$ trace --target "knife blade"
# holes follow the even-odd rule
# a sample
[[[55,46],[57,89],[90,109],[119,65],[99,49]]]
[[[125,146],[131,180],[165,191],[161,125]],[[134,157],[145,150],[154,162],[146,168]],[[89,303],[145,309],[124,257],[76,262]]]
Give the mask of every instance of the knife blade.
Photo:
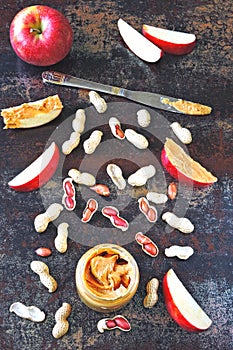
[[[71,87],[88,89],[89,90],[93,90],[113,95],[120,96],[141,104],[175,113],[180,113],[190,115],[207,115],[211,113],[212,108],[208,106],[193,102],[184,100],[179,98],[172,97],[160,94],[150,92],[130,90],[124,88],[113,86],[103,84],[75,77],[74,76],[54,71],[44,71],[42,74],[42,79],[44,83],[48,83]]]

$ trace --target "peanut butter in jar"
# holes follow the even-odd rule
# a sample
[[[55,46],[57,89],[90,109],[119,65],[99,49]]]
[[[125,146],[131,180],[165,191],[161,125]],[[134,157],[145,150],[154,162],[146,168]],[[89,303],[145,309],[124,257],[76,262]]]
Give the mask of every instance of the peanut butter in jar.
[[[103,312],[109,312],[117,310],[123,307],[130,301],[137,291],[139,280],[139,270],[136,262],[132,255],[125,249],[120,246],[112,244],[100,244],[90,249],[82,256],[78,262],[76,270],[76,287],[81,300],[90,308],[96,311]]]

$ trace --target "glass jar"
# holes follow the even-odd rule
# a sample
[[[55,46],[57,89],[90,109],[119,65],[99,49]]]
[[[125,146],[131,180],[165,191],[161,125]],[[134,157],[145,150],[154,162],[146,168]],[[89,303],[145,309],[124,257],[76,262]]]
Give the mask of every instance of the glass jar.
[[[117,310],[126,305],[132,298],[135,294],[137,290],[139,282],[139,271],[138,266],[134,258],[127,250],[120,246],[106,243],[95,246],[87,251],[79,260],[76,269],[76,283],[77,291],[81,300],[90,308],[96,311],[103,312],[109,312]]]

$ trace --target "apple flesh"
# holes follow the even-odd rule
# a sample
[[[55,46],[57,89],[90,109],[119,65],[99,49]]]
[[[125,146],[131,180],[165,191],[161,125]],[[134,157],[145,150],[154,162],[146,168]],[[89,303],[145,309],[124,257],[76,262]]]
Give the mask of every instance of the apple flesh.
[[[198,332],[207,330],[211,326],[212,322],[211,320],[198,304],[192,296],[188,291],[172,269],[170,269],[165,275],[163,279],[163,291],[165,302],[166,307],[171,317],[184,329],[191,332]]]
[[[58,11],[47,6],[37,5],[33,5],[25,8],[18,12],[11,22],[10,29],[10,41],[13,49],[19,58],[30,64],[38,66],[47,66],[52,65],[62,60],[69,52],[71,48],[73,40],[73,32],[70,24],[64,15]]]
[[[192,185],[196,187],[201,187],[208,186],[212,184],[218,180],[215,176],[204,168],[201,164],[194,160],[177,144],[171,139],[167,138],[161,153],[161,162],[162,164],[169,174],[177,180],[187,184]]]
[[[58,147],[53,141],[50,146],[33,162],[8,183],[9,187],[17,191],[24,192],[35,190],[39,188],[45,184],[54,174],[57,168],[59,163],[60,155]]]
[[[142,32],[144,36],[159,47],[165,52],[170,54],[179,55],[187,54],[191,52],[194,48],[196,44],[196,37],[194,34],[170,30],[152,26],[143,24],[142,28]]]
[[[130,50],[137,56],[141,59],[147,62],[152,63],[156,62],[161,58],[163,53],[162,50],[155,45],[147,39],[140,33],[122,19],[120,18],[118,21],[118,26],[120,34],[122,38]]]

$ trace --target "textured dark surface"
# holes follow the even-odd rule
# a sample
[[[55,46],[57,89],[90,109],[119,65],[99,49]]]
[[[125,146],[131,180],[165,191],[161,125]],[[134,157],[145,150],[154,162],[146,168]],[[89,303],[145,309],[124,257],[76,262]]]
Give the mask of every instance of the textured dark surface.
[[[161,112],[167,122],[177,121],[191,129],[194,141],[188,147],[190,154],[218,177],[219,182],[205,189],[194,189],[191,198],[186,205],[187,215],[195,225],[195,231],[189,235],[184,235],[177,231],[167,232],[161,219],[146,232],[160,247],[160,255],[154,259],[144,254],[138,244],[132,241],[124,246],[135,256],[141,272],[139,288],[133,300],[120,312],[131,321],[131,332],[125,333],[116,330],[100,334],[96,327],[99,318],[111,316],[97,313],[87,308],[77,296],[74,277],[76,264],[81,255],[88,249],[88,245],[69,238],[67,254],[61,255],[55,250],[53,241],[56,235],[56,227],[51,224],[42,236],[34,231],[33,218],[44,209],[45,200],[53,193],[56,200],[60,200],[62,195],[61,180],[58,185],[54,177],[43,190],[26,193],[17,193],[8,187],[7,182],[40,155],[54,131],[78,108],[89,108],[87,91],[43,85],[40,73],[45,69],[25,64],[16,57],[9,43],[9,25],[15,14],[22,8],[38,1],[9,1],[0,4],[1,23],[0,28],[0,107],[4,108],[35,100],[58,93],[65,107],[59,118],[49,124],[36,129],[20,130],[4,130],[1,120],[1,215],[0,219],[1,233],[1,282],[0,348],[4,350],[28,349],[32,350],[115,349],[180,349],[231,349],[233,332],[232,319],[232,266],[233,194],[232,159],[233,155],[232,74],[232,2],[223,0],[199,1],[72,1],[51,0],[49,4],[65,14],[71,23],[74,33],[74,43],[70,54],[53,68],[83,78],[140,90],[159,92],[207,104],[213,107],[212,115],[204,117],[197,117]],[[214,322],[208,331],[199,334],[189,333],[181,329],[169,316],[164,305],[161,284],[159,290],[159,302],[152,310],[145,310],[142,305],[146,282],[154,276],[162,281],[163,276],[170,267],[174,268],[186,286]],[[193,52],[185,56],[165,55],[157,64],[148,64],[135,57],[125,46],[118,33],[117,21],[120,16],[139,30],[143,23],[196,33],[197,44]],[[49,294],[30,269],[30,261],[38,259],[34,252],[40,245],[53,248],[53,255],[46,260],[59,286],[55,293]],[[9,312],[9,305],[18,300],[28,305],[36,305],[46,312],[46,320],[39,325],[20,318]],[[62,302],[69,302],[73,309],[69,318],[70,326],[69,332],[59,340],[55,340],[51,334],[54,323],[54,314]],[[195,253],[188,261],[165,258],[164,249],[172,244],[186,244],[194,247]],[[105,154],[98,154],[91,163],[98,173],[99,181],[103,178],[111,185],[104,172]],[[77,167],[83,155],[82,151],[76,151],[64,161],[62,172],[64,177],[69,167]],[[162,145],[151,133],[150,138],[151,148],[158,160]],[[129,219],[138,214],[136,206],[130,203],[131,210],[126,208],[124,214]],[[101,218],[97,216],[92,222],[98,233],[101,223]],[[121,99],[105,96],[107,102],[124,103]],[[135,162],[127,166],[126,177],[135,169]],[[164,172],[166,184],[173,179]],[[77,208],[77,216],[81,213],[84,203]],[[140,194],[129,192],[133,199],[137,198]],[[168,202],[166,209],[171,209],[175,204]],[[126,126],[129,121],[126,117],[121,119]],[[178,208],[184,202],[176,200]],[[113,187],[113,199],[117,194]],[[181,195],[185,200],[185,189]]]

